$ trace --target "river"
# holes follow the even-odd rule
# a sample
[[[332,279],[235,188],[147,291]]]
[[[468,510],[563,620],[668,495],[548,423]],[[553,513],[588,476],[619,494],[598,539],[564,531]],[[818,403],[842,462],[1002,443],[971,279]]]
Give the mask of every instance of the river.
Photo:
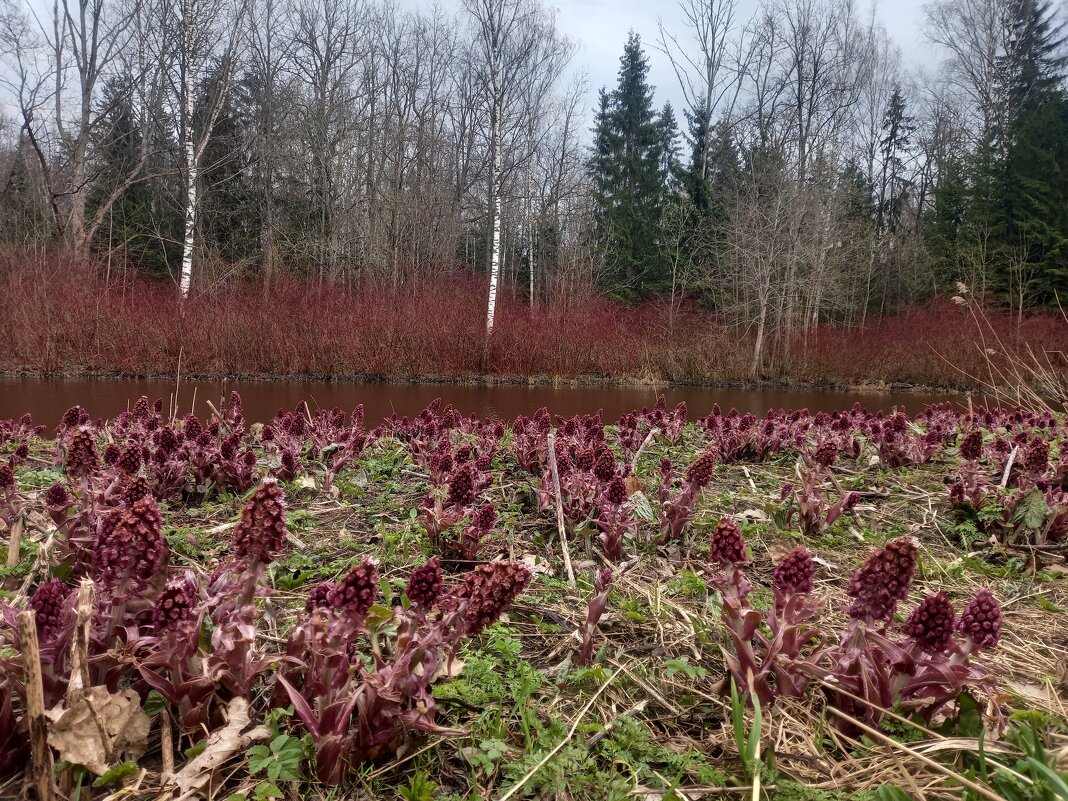
[[[605,422],[613,422],[623,413],[654,404],[658,392],[666,395],[669,406],[685,400],[692,420],[709,412],[716,402],[726,411],[732,407],[760,415],[773,408],[807,408],[815,412],[849,408],[856,400],[871,410],[889,410],[896,406],[914,414],[930,403],[962,400],[961,396],[881,392],[841,392],[804,389],[726,389],[699,387],[636,388],[632,387],[424,384],[372,384],[276,381],[182,381],[177,387],[177,405],[181,415],[192,409],[203,418],[209,411],[208,402],[217,404],[234,389],[243,397],[246,419],[256,423],[268,420],[281,408],[288,409],[305,400],[312,408],[337,406],[347,411],[362,403],[371,425],[393,412],[412,417],[437,397],[464,412],[508,420],[545,406],[556,414],[571,415],[603,410]],[[166,409],[173,407],[176,383],[159,380],[94,379],[49,379],[30,377],[1,377],[0,382],[0,418],[14,418],[30,411],[35,422],[53,426],[68,407],[79,403],[95,417],[111,417],[127,409],[140,395],[163,399]]]

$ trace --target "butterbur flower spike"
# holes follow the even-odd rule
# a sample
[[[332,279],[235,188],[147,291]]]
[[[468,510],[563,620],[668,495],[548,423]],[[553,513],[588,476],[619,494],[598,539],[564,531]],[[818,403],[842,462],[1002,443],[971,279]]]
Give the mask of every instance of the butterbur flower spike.
[[[799,546],[786,556],[776,567],[773,574],[774,587],[784,594],[808,593],[812,591],[813,586],[814,566],[811,554],[805,546]]]
[[[47,642],[55,636],[62,627],[68,616],[68,611],[66,603],[71,594],[72,590],[59,579],[53,578],[37,587],[28,600],[28,607],[34,611],[39,639]]]
[[[983,436],[981,431],[977,429],[972,429],[969,433],[965,435],[961,442],[960,449],[961,458],[968,461],[976,461],[981,457],[983,446]]]
[[[695,487],[700,488],[704,488],[710,483],[717,460],[717,455],[715,450],[710,448],[700,455],[687,469],[686,478],[689,483]]]
[[[330,581],[325,581],[315,586],[310,592],[306,602],[305,609],[306,613],[311,613],[318,609],[330,609],[330,595],[338,586],[336,582]]]
[[[737,524],[729,518],[724,518],[717,525],[713,531],[710,542],[710,561],[720,567],[727,568],[736,565],[741,565],[746,562],[744,538]]]
[[[458,592],[459,599],[466,602],[465,629],[468,634],[478,634],[498,620],[518,595],[526,588],[532,577],[531,571],[521,564],[499,561],[481,565],[466,574],[464,584]]]
[[[436,557],[431,559],[423,565],[412,572],[407,585],[406,594],[411,603],[422,610],[428,610],[436,604],[442,592],[442,573],[439,561]]]
[[[147,582],[165,566],[167,554],[166,543],[162,534],[162,514],[152,497],[143,497],[122,512],[116,510],[111,521],[106,521],[93,545],[93,566],[96,578],[106,585],[115,585],[127,580],[140,584]]]
[[[233,534],[232,547],[237,558],[251,565],[269,563],[284,546],[286,534],[284,493],[280,485],[272,479],[266,479],[253,493],[245,505]]]
[[[197,587],[193,580],[186,577],[169,582],[156,599],[152,613],[152,624],[157,634],[178,633],[191,618],[197,601]]]
[[[892,541],[872,554],[851,578],[847,587],[847,595],[854,599],[849,611],[851,618],[873,621],[889,621],[893,615],[897,603],[906,598],[916,569],[918,545],[914,538],[904,537]]]
[[[343,612],[356,620],[362,620],[374,602],[379,588],[379,579],[374,561],[368,560],[352,568],[342,581],[336,584],[326,595],[330,607],[339,612]]]
[[[1000,604],[989,589],[983,589],[964,608],[957,623],[957,630],[964,636],[971,640],[974,650],[994,647],[1000,639],[1001,620],[1002,616]]]
[[[905,633],[925,651],[933,654],[943,652],[952,641],[954,626],[954,612],[951,602],[945,593],[939,592],[924,599],[910,615],[904,626]]]

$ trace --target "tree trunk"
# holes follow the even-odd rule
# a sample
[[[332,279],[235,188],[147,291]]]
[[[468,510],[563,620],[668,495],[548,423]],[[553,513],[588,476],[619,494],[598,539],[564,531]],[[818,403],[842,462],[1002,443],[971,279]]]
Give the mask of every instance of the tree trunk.
[[[495,317],[495,310],[499,279],[501,255],[501,216],[502,212],[501,197],[502,127],[502,101],[499,90],[495,90],[494,97],[492,143],[491,189],[492,241],[490,257],[490,283],[487,308],[486,338],[492,334]]]

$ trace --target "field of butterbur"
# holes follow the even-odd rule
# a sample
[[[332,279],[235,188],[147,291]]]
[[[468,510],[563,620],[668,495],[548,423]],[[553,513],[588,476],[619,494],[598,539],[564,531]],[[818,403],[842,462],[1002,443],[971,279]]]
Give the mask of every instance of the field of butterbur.
[[[1065,422],[1047,413],[932,407],[920,414],[771,412],[764,419],[716,409],[696,422],[662,404],[605,426],[598,417],[555,419],[545,410],[505,426],[434,404],[417,417],[366,426],[361,409],[280,412],[269,424],[247,425],[235,394],[206,420],[169,414],[143,397],[116,419],[101,422],[75,406],[49,437],[28,418],[0,422],[0,515],[10,547],[0,604],[0,797],[90,798],[514,798],[1066,798],[1060,760],[1068,744],[1062,689],[1068,683],[1063,554],[1068,548],[1068,454]]]

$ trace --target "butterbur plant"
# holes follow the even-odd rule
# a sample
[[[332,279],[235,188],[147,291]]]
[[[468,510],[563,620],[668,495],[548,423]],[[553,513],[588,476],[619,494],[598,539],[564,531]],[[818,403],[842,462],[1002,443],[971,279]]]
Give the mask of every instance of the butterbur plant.
[[[615,476],[609,483],[607,489],[600,495],[597,512],[593,522],[600,531],[599,538],[608,559],[617,562],[623,559],[623,542],[625,535],[633,536],[637,529],[637,521],[630,506],[625,479],[621,476]]]
[[[584,624],[581,630],[581,645],[579,653],[576,659],[576,664],[580,666],[588,666],[593,662],[595,640],[599,630],[599,624],[607,605],[613,579],[613,573],[611,568],[605,567],[598,574],[594,583],[594,593],[590,599]]]
[[[825,498],[822,486],[826,475],[826,465],[819,461],[823,447],[816,454],[816,466],[811,468],[798,468],[799,484],[785,483],[780,494],[780,507],[777,517],[784,529],[793,528],[795,521],[799,531],[806,536],[818,536],[826,532],[837,519],[854,508],[860,497],[857,492],[847,491],[836,502],[831,503]]]
[[[438,725],[431,684],[440,666],[455,653],[464,636],[475,635],[497,620],[531,580],[531,572],[521,565],[504,562],[485,563],[466,574],[458,588],[442,593],[440,568],[433,561],[414,572],[407,587],[411,608],[397,607],[369,617],[369,603],[377,591],[377,577],[358,567],[348,574],[358,586],[349,593],[325,592],[325,605],[314,608],[292,631],[287,648],[287,666],[276,674],[281,693],[280,703],[289,702],[315,742],[317,778],[324,783],[337,784],[351,767],[389,758],[408,732],[455,733]],[[369,664],[361,658],[361,642],[369,643]],[[334,606],[343,595],[359,602]]]
[[[717,460],[717,451],[712,447],[705,451],[688,467],[680,489],[673,490],[674,471],[670,463],[666,460],[661,463],[661,483],[659,491],[660,505],[660,522],[661,534],[658,542],[662,544],[681,539],[686,527],[695,516],[695,505],[701,493],[710,483]]]
[[[466,525],[462,523],[445,530],[436,538],[431,539],[432,544],[437,548],[444,564],[452,568],[472,564],[477,561],[480,553],[491,543],[498,517],[493,504],[486,504],[471,513],[470,520]]]
[[[739,537],[729,525],[714,532],[710,557],[716,565],[711,581],[721,595],[721,616],[730,640],[724,651],[727,665],[738,686],[765,706],[779,696],[800,696],[812,680],[823,682],[832,704],[854,718],[878,727],[884,710],[897,706],[920,713],[927,720],[945,712],[961,693],[972,688],[994,698],[994,682],[988,670],[974,661],[974,654],[996,644],[1000,630],[1000,606],[988,590],[981,591],[956,620],[950,599],[942,592],[928,596],[911,613],[899,631],[891,623],[897,607],[908,595],[916,570],[918,544],[911,538],[900,538],[875,551],[852,576],[847,587],[849,623],[838,637],[814,621],[822,603],[812,595],[814,569],[810,553],[799,547],[780,562],[773,572],[774,605],[768,611],[755,610],[748,601],[750,587],[739,566]]]

